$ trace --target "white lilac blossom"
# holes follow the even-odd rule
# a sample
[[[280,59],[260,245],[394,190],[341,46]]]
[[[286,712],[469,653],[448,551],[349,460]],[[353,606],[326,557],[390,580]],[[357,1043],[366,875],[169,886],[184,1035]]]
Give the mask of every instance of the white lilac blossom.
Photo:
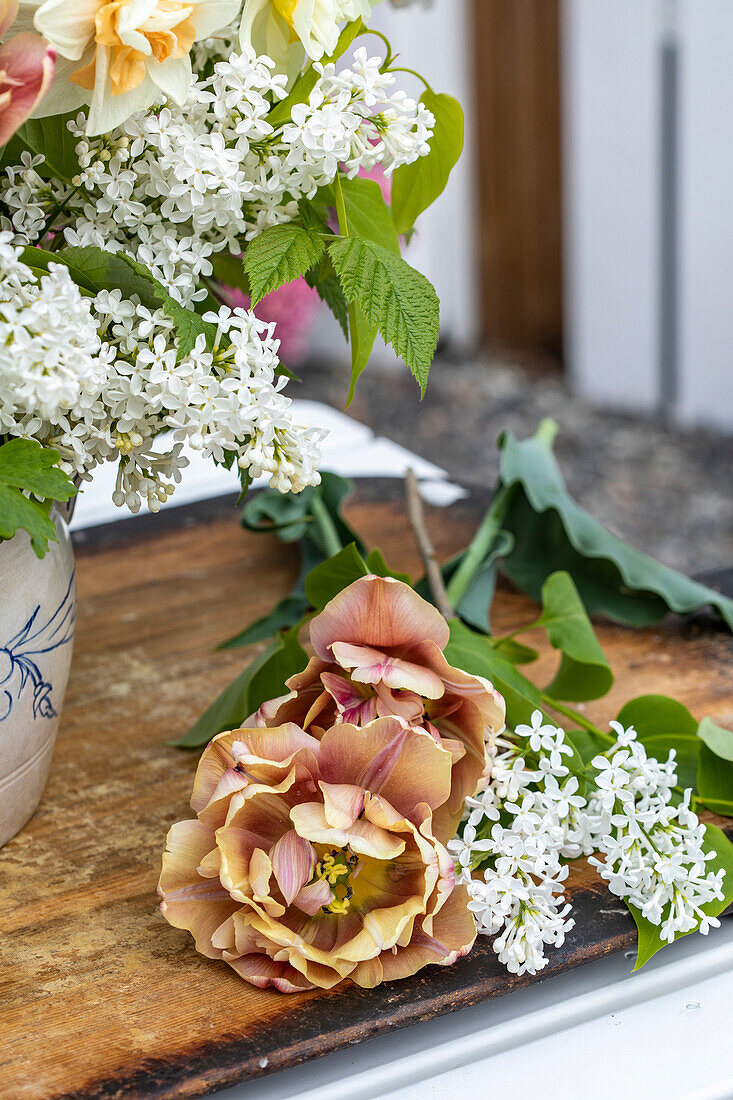
[[[137,114],[108,136],[87,138],[83,115],[69,125],[79,139],[76,149],[82,172],[70,185],[40,177],[41,159],[24,153],[21,164],[6,168],[0,180],[0,229],[11,232],[15,244],[39,243],[48,231],[62,232],[68,246],[97,246],[109,251],[125,251],[147,267],[177,300],[187,306],[207,296],[202,281],[213,274],[212,256],[220,251],[240,255],[249,239],[267,228],[298,216],[298,199],[313,197],[319,187],[332,183],[341,164],[350,176],[379,164],[387,174],[427,153],[434,119],[429,110],[394,88],[395,76],[380,72],[380,59],[368,57],[364,48],[356,50],[351,68],[336,73],[333,65],[316,67],[320,75],[307,103],[294,106],[290,119],[275,128],[267,119],[271,110],[285,95],[285,77],[273,73],[273,62],[248,50],[214,63],[212,76],[193,82],[186,102],[181,108],[171,103]]]
[[[633,730],[611,723],[618,740],[611,751],[592,760],[597,793],[590,799],[587,812],[595,847],[603,859],[591,858],[612,892],[640,910],[644,918],[659,928],[661,937],[669,943],[679,934],[697,929],[705,934],[720,921],[705,914],[703,906],[723,897],[724,871],[708,872],[705,865],[715,855],[704,851],[705,828],[690,807],[691,791],[685,791],[681,801],[675,804],[673,790],[677,784],[674,750],[664,764],[648,756]]]
[[[574,924],[563,891],[568,868],[562,857],[579,855],[583,849],[583,831],[578,819],[585,807],[585,799],[578,794],[578,777],[572,776],[562,758],[573,751],[565,744],[563,730],[543,724],[540,712],[533,714],[532,726],[519,726],[516,735],[531,739],[537,767],[532,769],[513,742],[498,741],[486,789],[467,801],[462,836],[448,843],[456,861],[458,881],[466,883],[471,900],[469,906],[476,918],[479,932],[494,937],[493,946],[501,962],[514,974],[535,974],[547,965],[546,946],[559,947]]]
[[[84,480],[101,461],[115,461],[119,467],[113,501],[136,512],[144,499],[154,512],[173,491],[188,460],[182,454],[184,443],[220,463],[233,462],[252,477],[268,474],[271,486],[285,492],[318,483],[320,431],[293,424],[289,400],[282,391],[287,379],[276,376],[278,343],[273,336],[273,326],[258,320],[250,311],[223,309],[204,318],[217,328],[211,351],[201,334],[189,354],[178,355],[173,322],[161,309],[149,310],[135,297],[126,300],[119,291],[102,291],[94,297],[83,296],[64,265],[50,263],[48,272],[37,281],[6,233],[0,233],[0,436],[32,437],[59,450],[63,470]]]
[[[545,722],[538,710],[529,725],[516,726],[515,739],[498,742],[486,789],[467,801],[462,834],[448,845],[455,858],[458,880],[466,884],[480,932],[495,937],[493,945],[500,959],[512,973],[536,973],[547,965],[546,946],[560,946],[573,923],[562,889],[569,870],[563,861],[598,853],[590,859],[613,893],[635,906],[669,943],[679,934],[697,929],[705,933],[720,922],[705,913],[703,906],[723,896],[724,871],[708,872],[705,865],[713,856],[704,852],[704,828],[690,808],[690,790],[675,804],[676,775],[673,751],[664,763],[648,757],[634,730],[610,723],[617,740],[607,754],[597,756],[585,773],[590,791],[587,801],[567,763],[575,756],[563,730]]]

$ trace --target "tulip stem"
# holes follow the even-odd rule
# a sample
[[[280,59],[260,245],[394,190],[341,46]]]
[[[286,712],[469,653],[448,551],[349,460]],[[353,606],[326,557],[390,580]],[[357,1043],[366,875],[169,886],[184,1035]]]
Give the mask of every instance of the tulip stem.
[[[406,474],[406,499],[409,522],[425,567],[427,579],[435,606],[448,621],[454,618],[454,613],[448,597],[439,563],[426,526],[423,503],[414,471],[410,467]]]

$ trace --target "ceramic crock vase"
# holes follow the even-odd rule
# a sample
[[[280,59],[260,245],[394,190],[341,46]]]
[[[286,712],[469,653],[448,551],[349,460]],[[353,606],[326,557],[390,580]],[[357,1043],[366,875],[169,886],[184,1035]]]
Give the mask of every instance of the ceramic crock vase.
[[[65,518],[54,509],[53,513],[59,542],[51,542],[45,558],[37,558],[25,531],[0,544],[0,847],[13,837],[31,817],[40,802],[48,776],[70,667],[76,614],[76,590],[73,552]]]

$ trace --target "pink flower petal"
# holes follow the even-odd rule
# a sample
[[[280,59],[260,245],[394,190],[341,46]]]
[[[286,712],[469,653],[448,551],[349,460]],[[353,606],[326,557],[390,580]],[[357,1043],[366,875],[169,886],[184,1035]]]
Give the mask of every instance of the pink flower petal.
[[[310,916],[315,916],[322,907],[330,905],[334,897],[332,889],[325,880],[321,879],[304,887],[294,901],[294,905]]]
[[[331,647],[336,660],[342,667],[352,670],[351,677],[355,682],[375,685],[383,683],[390,689],[411,691],[424,698],[439,699],[444,693],[444,685],[440,677],[430,669],[397,657],[391,657],[379,650],[369,647],[340,642],[335,642]]]
[[[364,808],[365,798],[365,790],[359,786],[347,784],[330,784],[321,781],[319,785],[323,793],[325,814],[326,819],[331,826],[340,829],[349,829],[358,818]]]
[[[324,686],[336,704],[340,720],[347,723],[357,725],[365,725],[377,718],[377,698],[370,693],[365,696],[359,688],[346,678],[332,673],[323,673],[321,678]]]
[[[0,145],[4,145],[31,113],[36,105],[46,93],[53,80],[56,53],[41,37],[30,33],[23,33],[15,36],[0,47],[0,75],[5,76],[0,82]]]
[[[331,826],[326,818],[324,806],[320,803],[302,803],[291,808],[290,815],[293,825],[299,836],[314,843],[330,844],[339,847],[345,847],[348,842],[349,836],[348,832],[342,829],[337,829]]]
[[[323,660],[330,660],[331,654],[330,647],[336,642],[348,642],[385,649],[415,645],[426,640],[434,641],[441,650],[448,644],[450,634],[448,625],[438,611],[424,600],[407,585],[393,579],[370,576],[360,579],[338,594],[310,624],[310,638],[316,654]]]
[[[290,905],[311,877],[316,866],[316,854],[311,844],[297,834],[295,830],[291,829],[281,837],[270,853],[272,868],[287,905]]]

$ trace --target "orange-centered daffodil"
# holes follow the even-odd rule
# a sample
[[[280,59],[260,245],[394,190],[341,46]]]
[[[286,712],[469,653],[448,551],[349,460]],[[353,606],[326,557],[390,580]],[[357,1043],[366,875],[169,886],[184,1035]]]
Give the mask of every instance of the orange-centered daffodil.
[[[213,34],[231,21],[240,9],[241,0],[44,0],[40,3],[31,1],[23,6],[35,9],[34,26],[58,52],[60,60],[53,92],[44,103],[44,113],[56,113],[74,109],[86,102],[90,105],[88,133],[95,134],[109,131],[162,95],[180,104],[185,101],[192,77],[189,53],[195,41]]]

